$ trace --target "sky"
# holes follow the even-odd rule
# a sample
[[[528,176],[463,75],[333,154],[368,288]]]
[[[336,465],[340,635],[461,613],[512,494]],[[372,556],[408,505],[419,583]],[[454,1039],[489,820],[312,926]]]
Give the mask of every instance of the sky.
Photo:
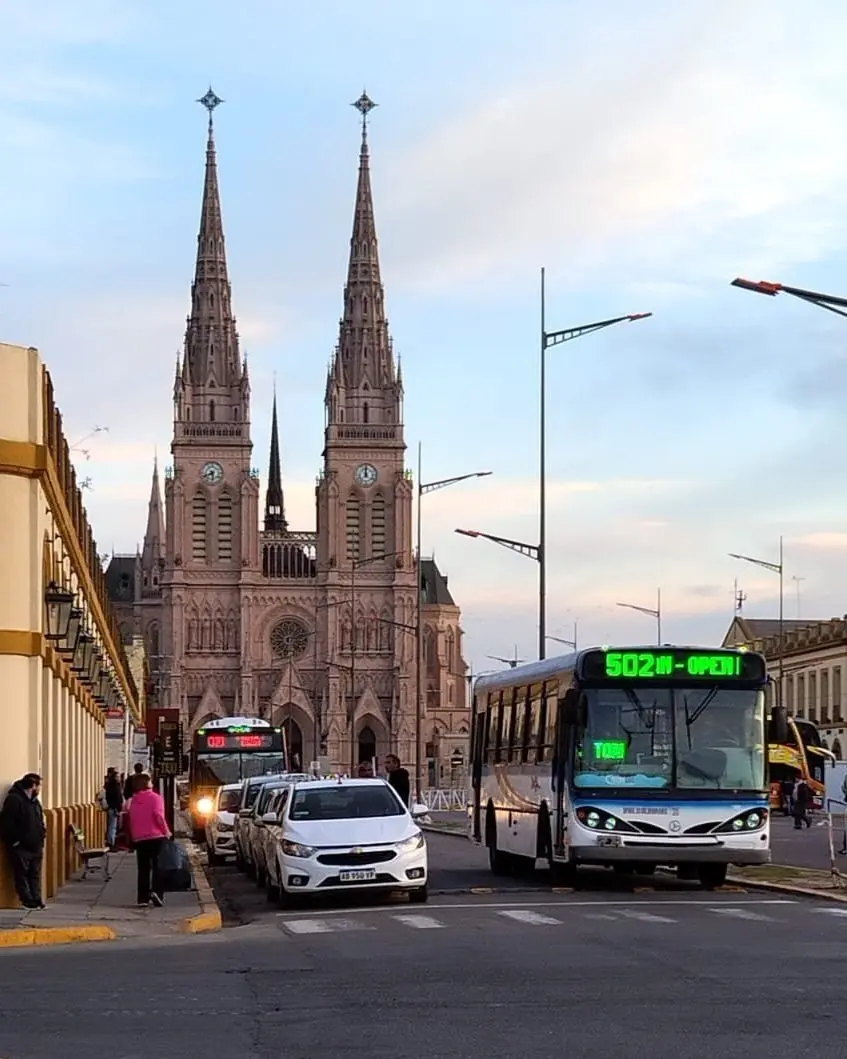
[[[663,640],[718,644],[731,621],[736,577],[752,618],[777,615],[778,577],[728,557],[734,551],[775,562],[784,535],[786,616],[822,618],[847,612],[843,434],[847,321],[783,295],[771,300],[729,286],[737,275],[847,295],[847,142],[839,133],[847,118],[847,5],[831,0],[638,0],[523,0],[282,2],[43,0],[35,6],[0,0],[0,340],[39,347],[53,375],[101,552],[133,552],[143,533],[153,456],[169,463],[173,372],[189,305],[204,162],[205,114],[195,101],[210,84],[226,102],[216,113],[216,139],[233,300],[252,374],[255,463],[266,470],[273,377],[277,379],[287,512],[296,528],[314,529],[314,479],[320,468],[325,370],[337,338],[355,189],[359,131],[351,103],[364,87],[379,105],[371,120],[372,179],[391,332],[403,362],[409,466],[422,442],[425,482],[485,468],[493,476],[426,496],[422,551],[435,555],[463,612],[466,656],[476,672],[499,667],[489,656],[537,658],[537,564],[493,543],[454,534],[459,526],[529,543],[538,541],[539,274],[546,267],[548,329],[558,330],[637,311],[655,314],[557,347],[548,353],[548,631],[588,644],[653,642],[656,622],[618,602],[653,608],[661,588]]]

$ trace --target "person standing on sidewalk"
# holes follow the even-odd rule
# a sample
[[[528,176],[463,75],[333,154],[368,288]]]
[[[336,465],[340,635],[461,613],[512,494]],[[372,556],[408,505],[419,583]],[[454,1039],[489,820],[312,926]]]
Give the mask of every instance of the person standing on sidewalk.
[[[12,870],[16,892],[23,906],[30,909],[42,910],[46,907],[41,897],[41,877],[46,831],[43,809],[38,797],[41,789],[41,777],[34,773],[28,773],[9,790],[0,813],[0,837],[6,847]]]
[[[794,807],[793,811],[794,815],[794,828],[800,830],[804,822],[810,829],[812,825],[809,815],[809,810],[811,802],[811,790],[805,779],[801,776],[798,780],[794,790]]]
[[[144,773],[144,765],[138,762],[134,766],[134,771],[126,779],[124,784],[123,795],[124,801],[127,802],[132,798],[134,792],[133,785],[136,777]]]
[[[107,818],[106,846],[111,850],[115,850],[119,822],[124,803],[123,791],[116,769],[109,767],[105,781],[104,790]]]
[[[128,805],[129,831],[135,851],[137,866],[137,902],[140,908],[152,905],[160,907],[164,904],[164,895],[158,872],[158,860],[164,842],[172,837],[165,816],[164,798],[153,790],[150,776],[144,772],[133,777],[133,793]]]

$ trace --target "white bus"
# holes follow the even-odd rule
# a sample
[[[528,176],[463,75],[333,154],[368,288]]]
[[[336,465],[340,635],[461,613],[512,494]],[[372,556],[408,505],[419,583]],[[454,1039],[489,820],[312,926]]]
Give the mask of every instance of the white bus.
[[[770,861],[770,834],[765,691],[768,681],[764,657],[747,651],[665,646],[655,647],[597,648],[522,666],[479,678],[474,686],[471,761],[470,838],[487,847],[491,870],[498,875],[543,860],[561,880],[571,875],[578,865],[607,865],[622,873],[652,873],[658,865],[676,867],[679,877],[699,879],[706,889],[723,884],[729,864],[754,865]],[[773,713],[778,736],[784,726],[784,714]]]

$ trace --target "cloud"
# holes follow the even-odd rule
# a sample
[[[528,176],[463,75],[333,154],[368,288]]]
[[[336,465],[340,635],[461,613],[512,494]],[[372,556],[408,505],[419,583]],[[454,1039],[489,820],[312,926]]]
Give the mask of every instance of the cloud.
[[[449,118],[392,163],[388,177],[390,218],[408,252],[400,264],[406,280],[442,290],[456,283],[507,279],[546,260],[559,262],[572,282],[586,282],[586,271],[614,277],[630,274],[635,260],[651,270],[673,258],[685,258],[681,280],[728,267],[727,259],[764,269],[785,260],[807,260],[839,244],[845,223],[832,215],[833,200],[847,177],[847,144],[832,141],[831,129],[840,126],[847,97],[847,79],[837,66],[847,11],[830,6],[825,38],[791,4],[770,4],[765,19],[757,6],[713,2],[706,20],[697,4],[687,9],[689,17],[670,20],[669,31],[640,35],[637,49],[616,36],[605,51],[611,61],[598,68],[592,54],[588,93],[580,85],[586,63],[562,63],[555,74],[530,82],[515,82]]]
[[[842,551],[847,549],[847,532],[830,532],[822,531],[811,533],[792,539],[791,544],[805,548],[827,551]]]

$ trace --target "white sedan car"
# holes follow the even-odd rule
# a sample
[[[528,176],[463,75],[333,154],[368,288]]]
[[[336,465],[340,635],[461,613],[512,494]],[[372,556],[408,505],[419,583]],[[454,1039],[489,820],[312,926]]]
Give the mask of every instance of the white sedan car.
[[[215,865],[226,857],[235,856],[234,832],[234,822],[240,798],[242,783],[222,785],[216,793],[213,812],[207,818],[205,833],[209,865]]]
[[[389,784],[380,779],[343,779],[317,780],[293,784],[280,814],[270,813],[264,819],[276,835],[275,848],[267,861],[267,883],[269,896],[277,896],[283,908],[299,895],[356,890],[405,891],[413,902],[427,901],[428,868],[427,845],[416,820],[428,814],[427,806],[415,805],[410,812]]]

